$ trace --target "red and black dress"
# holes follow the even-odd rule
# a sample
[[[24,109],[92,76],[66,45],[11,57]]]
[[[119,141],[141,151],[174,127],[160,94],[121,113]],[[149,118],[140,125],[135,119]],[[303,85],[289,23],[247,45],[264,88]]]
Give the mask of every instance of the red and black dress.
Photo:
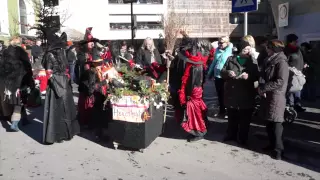
[[[90,128],[94,128],[100,126],[104,119],[107,119],[106,111],[104,109],[104,102],[106,98],[107,92],[107,81],[102,78],[102,70],[101,66],[97,67],[93,67],[85,71],[81,76],[78,90],[79,90],[78,112],[79,120],[81,125],[89,126]]]
[[[182,121],[181,125],[185,131],[189,133],[190,135],[189,141],[193,141],[202,139],[204,135],[205,135],[207,131],[206,122],[206,116],[207,108],[202,98],[203,94],[203,87],[202,89],[203,81],[203,74],[205,63],[205,59],[199,51],[196,55],[190,55],[189,51],[185,51],[185,56],[179,58],[183,58],[185,63],[185,67],[183,75],[181,81],[181,85],[178,93],[180,105],[180,115],[182,115]]]

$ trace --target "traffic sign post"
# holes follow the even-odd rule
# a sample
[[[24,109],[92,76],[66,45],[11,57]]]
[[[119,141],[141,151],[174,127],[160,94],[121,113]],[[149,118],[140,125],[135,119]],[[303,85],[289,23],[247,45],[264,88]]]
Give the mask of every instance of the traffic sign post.
[[[248,12],[253,11],[259,10],[258,9],[258,1],[256,0],[232,0],[232,13],[239,13],[243,12],[244,14],[244,36],[246,36],[248,31]]]

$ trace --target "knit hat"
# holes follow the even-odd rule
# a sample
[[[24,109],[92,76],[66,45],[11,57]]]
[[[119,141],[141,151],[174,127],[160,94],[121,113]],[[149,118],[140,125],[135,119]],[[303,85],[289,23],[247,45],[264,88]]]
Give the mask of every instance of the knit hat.
[[[241,51],[248,46],[250,46],[249,42],[242,40],[241,40],[238,46],[238,52],[242,52]]]
[[[297,41],[298,40],[298,36],[294,34],[291,34],[287,35],[286,39],[286,43],[290,43],[294,41]]]

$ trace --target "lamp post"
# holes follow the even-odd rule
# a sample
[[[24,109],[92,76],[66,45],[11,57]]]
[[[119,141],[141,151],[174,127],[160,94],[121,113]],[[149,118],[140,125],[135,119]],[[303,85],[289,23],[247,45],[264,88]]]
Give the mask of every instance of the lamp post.
[[[130,3],[131,15],[130,13],[131,17],[131,43],[133,46],[135,35],[136,26],[135,23],[135,18],[133,14],[133,2],[136,2],[136,0],[124,0],[123,2],[126,4]]]

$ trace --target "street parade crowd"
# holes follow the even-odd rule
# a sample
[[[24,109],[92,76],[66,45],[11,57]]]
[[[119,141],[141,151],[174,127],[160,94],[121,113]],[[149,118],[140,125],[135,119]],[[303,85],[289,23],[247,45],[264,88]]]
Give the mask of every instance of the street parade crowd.
[[[288,107],[298,112],[305,111],[301,104],[301,93],[307,77],[308,82],[305,86],[308,98],[315,99],[314,79],[318,62],[308,42],[298,46],[298,37],[294,34],[287,35],[286,45],[280,40],[261,37],[244,36],[235,46],[231,43],[229,37],[225,36],[212,43],[208,41],[191,38],[182,30],[181,33],[183,37],[172,53],[164,47],[157,47],[151,38],[146,38],[140,48],[136,49],[132,46],[128,47],[126,41],[122,42],[116,53],[112,52],[113,47],[101,45],[101,41],[93,37],[91,33],[91,28],[87,28],[84,41],[74,42],[67,41],[67,36],[64,32],[59,36],[49,30],[44,31],[47,39],[44,51],[39,40],[30,48],[32,52],[26,50],[19,37],[12,37],[7,48],[1,42],[0,51],[0,110],[1,120],[11,122],[11,131],[19,131],[19,124],[24,125],[29,123],[25,108],[41,105],[41,94],[45,96],[43,127],[43,144],[49,144],[70,140],[83,129],[92,129],[98,138],[102,136],[102,130],[108,127],[113,118],[112,111],[112,102],[108,98],[111,92],[118,93],[117,89],[126,90],[124,80],[126,73],[134,72],[141,75],[135,85],[143,90],[141,82],[147,79],[151,88],[163,82],[170,94],[167,100],[160,99],[161,103],[155,104],[158,108],[167,101],[174,107],[176,120],[189,135],[186,139],[190,142],[202,139],[206,135],[208,126],[207,107],[203,100],[204,81],[214,82],[219,103],[219,112],[214,116],[228,119],[228,127],[224,141],[235,141],[244,146],[247,145],[248,133],[256,105],[256,97],[260,97],[260,116],[265,122],[270,144],[264,150],[269,150],[274,158],[281,159],[284,148],[282,138],[285,109]],[[76,107],[73,97],[72,83],[78,83],[79,99]],[[150,117],[151,114],[143,114]]]

